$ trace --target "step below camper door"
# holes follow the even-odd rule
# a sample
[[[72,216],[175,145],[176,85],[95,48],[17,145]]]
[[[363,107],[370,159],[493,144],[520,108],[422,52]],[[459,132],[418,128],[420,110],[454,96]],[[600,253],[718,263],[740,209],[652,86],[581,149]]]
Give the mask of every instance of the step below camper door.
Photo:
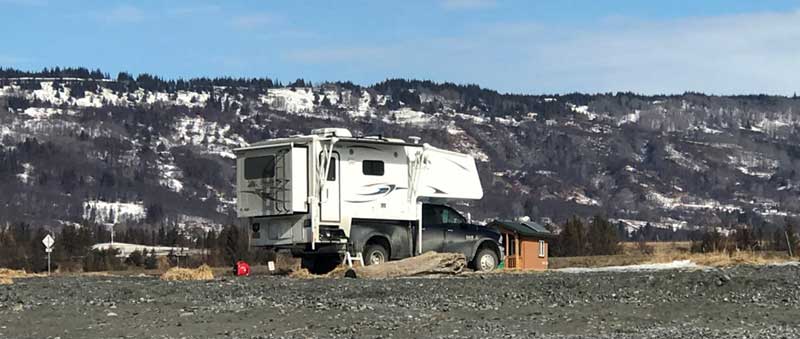
[[[339,222],[341,217],[340,215],[341,203],[340,199],[341,183],[341,176],[339,154],[335,152],[331,155],[325,186],[321,192],[320,202],[321,202],[320,210],[321,222]]]

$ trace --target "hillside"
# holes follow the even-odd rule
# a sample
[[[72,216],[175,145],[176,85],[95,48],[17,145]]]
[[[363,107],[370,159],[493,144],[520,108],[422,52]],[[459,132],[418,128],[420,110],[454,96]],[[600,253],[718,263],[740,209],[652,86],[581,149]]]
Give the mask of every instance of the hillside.
[[[800,214],[800,101],[796,97],[756,96],[711,96],[695,93],[665,96],[646,96],[631,94],[510,95],[472,86],[392,79],[367,87],[346,83],[309,84],[301,80],[285,85],[270,79],[201,79],[166,81],[150,75],[133,76],[123,73],[112,80],[101,72],[81,69],[55,70],[33,73],[0,69],[0,193],[0,223],[26,222],[39,226],[94,223],[138,225],[167,224],[200,231],[235,221],[234,170],[231,149],[258,140],[301,133],[325,126],[345,127],[357,134],[380,134],[396,137],[420,136],[425,143],[470,153],[477,158],[486,195],[482,201],[457,204],[478,219],[525,216],[558,223],[573,215],[604,214],[630,231],[649,224],[657,228],[687,230],[704,226],[730,226],[739,223],[769,226]]]

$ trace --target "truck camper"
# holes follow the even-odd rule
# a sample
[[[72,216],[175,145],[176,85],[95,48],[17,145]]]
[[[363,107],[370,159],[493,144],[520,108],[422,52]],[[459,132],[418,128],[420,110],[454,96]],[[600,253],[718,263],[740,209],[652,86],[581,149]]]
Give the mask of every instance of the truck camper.
[[[354,136],[345,128],[312,129],[311,134],[261,141],[235,150],[237,173],[237,214],[252,229],[251,245],[279,250],[290,250],[294,255],[302,257],[307,265],[321,265],[348,253],[354,255],[360,253],[367,265],[413,256],[427,251],[462,252],[476,269],[491,270],[498,264],[502,256],[499,244],[500,234],[490,228],[470,224],[459,212],[441,203],[449,200],[482,199],[483,192],[475,162],[470,155],[444,150],[419,142],[419,138],[412,138],[412,142],[380,136]]]

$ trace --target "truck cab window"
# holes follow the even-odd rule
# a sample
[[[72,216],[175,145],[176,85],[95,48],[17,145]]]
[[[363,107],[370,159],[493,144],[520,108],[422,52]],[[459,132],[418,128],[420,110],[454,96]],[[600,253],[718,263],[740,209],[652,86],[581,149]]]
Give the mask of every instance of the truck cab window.
[[[269,178],[273,178],[275,175],[275,157],[271,155],[259,157],[247,158],[244,161],[245,168],[244,172],[244,176],[246,180]]]
[[[444,207],[442,213],[442,218],[444,222],[450,224],[459,224],[466,223],[466,219],[459,213],[453,209],[448,207]]]
[[[466,219],[459,213],[450,207],[438,205],[423,205],[423,225],[457,224],[466,223]]]

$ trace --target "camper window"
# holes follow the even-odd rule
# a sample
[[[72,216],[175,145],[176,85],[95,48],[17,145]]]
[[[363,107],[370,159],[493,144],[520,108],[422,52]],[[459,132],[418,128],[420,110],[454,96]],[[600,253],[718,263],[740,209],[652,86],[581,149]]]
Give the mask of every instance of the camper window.
[[[380,176],[384,175],[384,162],[375,160],[364,160],[362,163],[362,173],[365,175],[376,176]]]
[[[275,158],[272,154],[267,156],[248,158],[245,159],[245,168],[244,175],[246,180],[266,178],[272,178],[275,174]]]
[[[329,167],[327,175],[327,181],[336,181],[336,163],[337,159],[335,158],[331,158],[331,160],[329,163]]]

